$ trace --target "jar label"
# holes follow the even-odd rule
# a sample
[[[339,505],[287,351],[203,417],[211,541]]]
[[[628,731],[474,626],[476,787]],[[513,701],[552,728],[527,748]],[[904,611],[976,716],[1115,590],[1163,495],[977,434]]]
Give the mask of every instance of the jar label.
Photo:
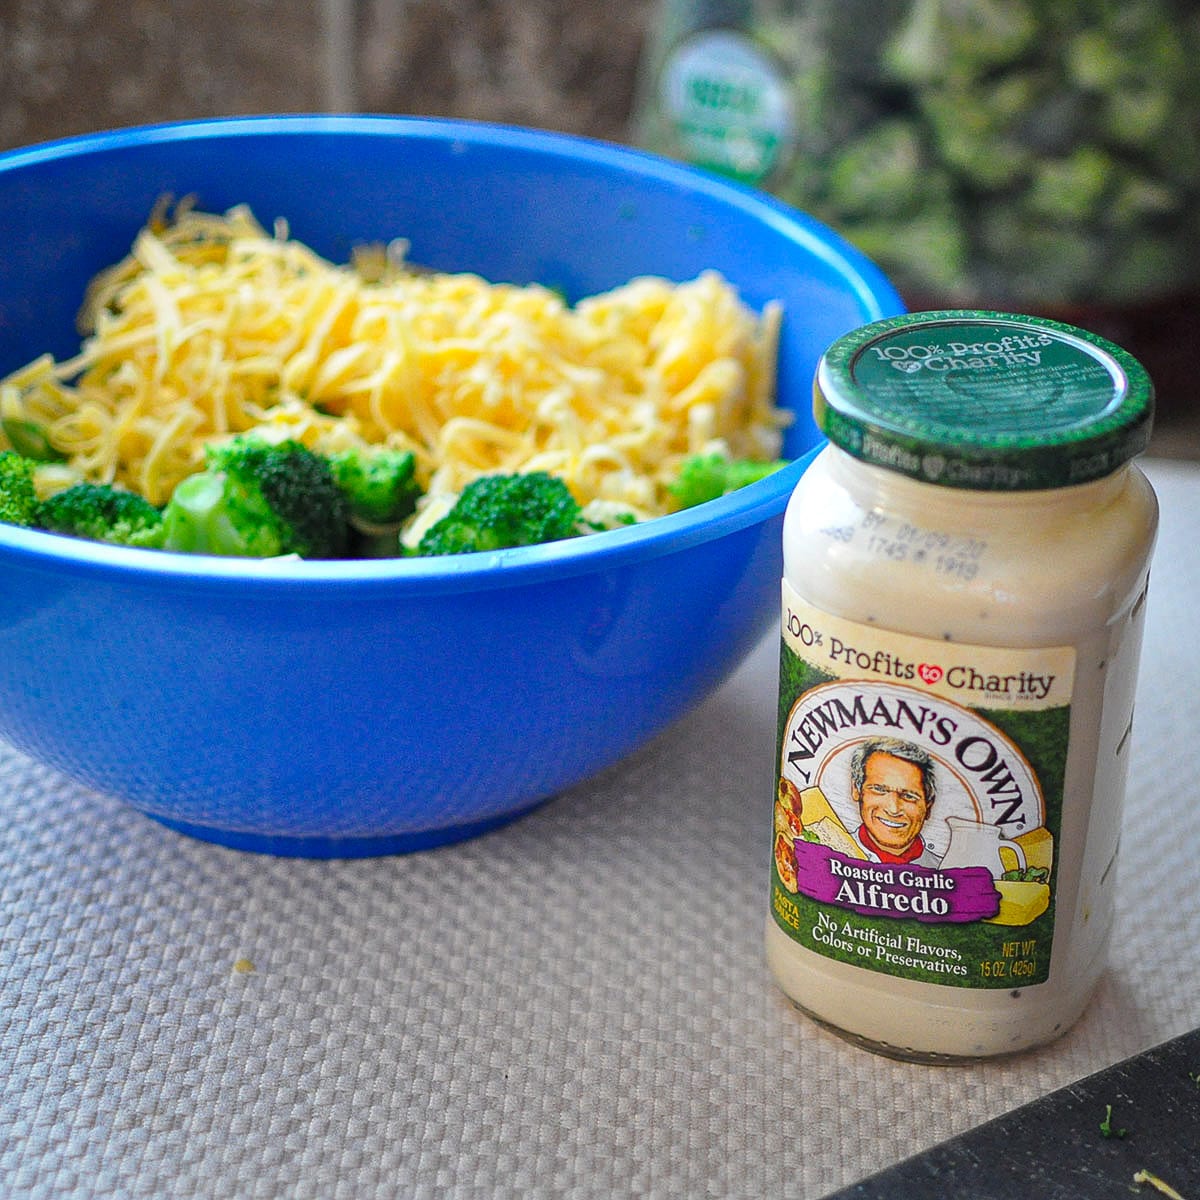
[[[976,646],[911,636],[836,618],[808,604],[785,580],[780,681],[778,783],[773,822],[772,913],[779,927],[802,946],[830,958],[906,979],[970,988],[1014,988],[1043,982],[1048,978],[1054,921],[1055,873],[1075,663],[1073,647],[1019,649]]]
[[[778,65],[748,37],[731,29],[702,31],[675,48],[665,65],[660,82],[660,103],[687,160],[747,183],[758,183],[771,173],[790,142],[792,123],[790,94]]]

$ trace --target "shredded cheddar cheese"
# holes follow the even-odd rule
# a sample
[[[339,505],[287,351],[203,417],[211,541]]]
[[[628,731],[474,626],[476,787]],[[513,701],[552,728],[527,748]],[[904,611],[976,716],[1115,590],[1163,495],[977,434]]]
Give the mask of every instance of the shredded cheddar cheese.
[[[203,468],[205,443],[252,429],[328,452],[350,445],[379,444],[414,451],[419,479],[432,498],[454,494],[486,473],[546,470],[562,477],[582,504],[618,504],[642,520],[668,511],[666,487],[689,454],[714,452],[766,460],[779,456],[784,415],[774,404],[774,367],[780,310],[773,303],[758,317],[715,271],[683,283],[645,277],[571,306],[550,288],[487,282],[473,274],[428,274],[405,264],[403,243],[363,251],[350,265],[334,265],[293,239],[281,222],[269,234],[243,206],[217,216],[181,206],[169,218],[158,210],[137,236],[129,256],[94,279],[79,318],[84,341],[78,355],[61,362],[44,355],[0,382],[0,415],[38,424],[78,478],[119,484],[163,505],[183,478]]]

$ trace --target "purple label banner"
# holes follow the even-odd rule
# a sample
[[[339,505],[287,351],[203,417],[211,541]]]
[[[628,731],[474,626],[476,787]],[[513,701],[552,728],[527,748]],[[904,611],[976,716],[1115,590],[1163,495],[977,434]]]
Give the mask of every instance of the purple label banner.
[[[1001,898],[986,867],[940,869],[909,864],[877,863],[845,856],[824,845],[797,839],[794,844],[798,891],[809,898],[866,915],[910,919],[934,923],[969,923],[998,915]]]

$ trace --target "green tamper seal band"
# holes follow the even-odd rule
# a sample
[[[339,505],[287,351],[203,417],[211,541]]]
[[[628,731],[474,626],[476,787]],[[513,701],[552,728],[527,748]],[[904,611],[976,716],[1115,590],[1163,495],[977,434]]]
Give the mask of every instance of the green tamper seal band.
[[[814,388],[814,412],[818,426],[831,442],[858,459],[932,484],[981,490],[1035,490],[1080,484],[1109,474],[1147,448],[1153,416],[1154,390],[1147,372],[1130,354],[1091,332],[1039,317],[972,310],[911,313],[863,326],[833,343],[819,363]]]

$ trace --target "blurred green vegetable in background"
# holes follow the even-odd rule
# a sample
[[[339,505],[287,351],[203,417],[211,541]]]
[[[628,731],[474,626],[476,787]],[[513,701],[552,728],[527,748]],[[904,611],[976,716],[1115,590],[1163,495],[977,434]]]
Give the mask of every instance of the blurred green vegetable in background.
[[[644,60],[633,135],[643,146],[767,189],[846,235],[884,269],[910,301],[1042,311],[1085,305],[1131,306],[1200,294],[1200,4],[1178,0],[664,0]]]

